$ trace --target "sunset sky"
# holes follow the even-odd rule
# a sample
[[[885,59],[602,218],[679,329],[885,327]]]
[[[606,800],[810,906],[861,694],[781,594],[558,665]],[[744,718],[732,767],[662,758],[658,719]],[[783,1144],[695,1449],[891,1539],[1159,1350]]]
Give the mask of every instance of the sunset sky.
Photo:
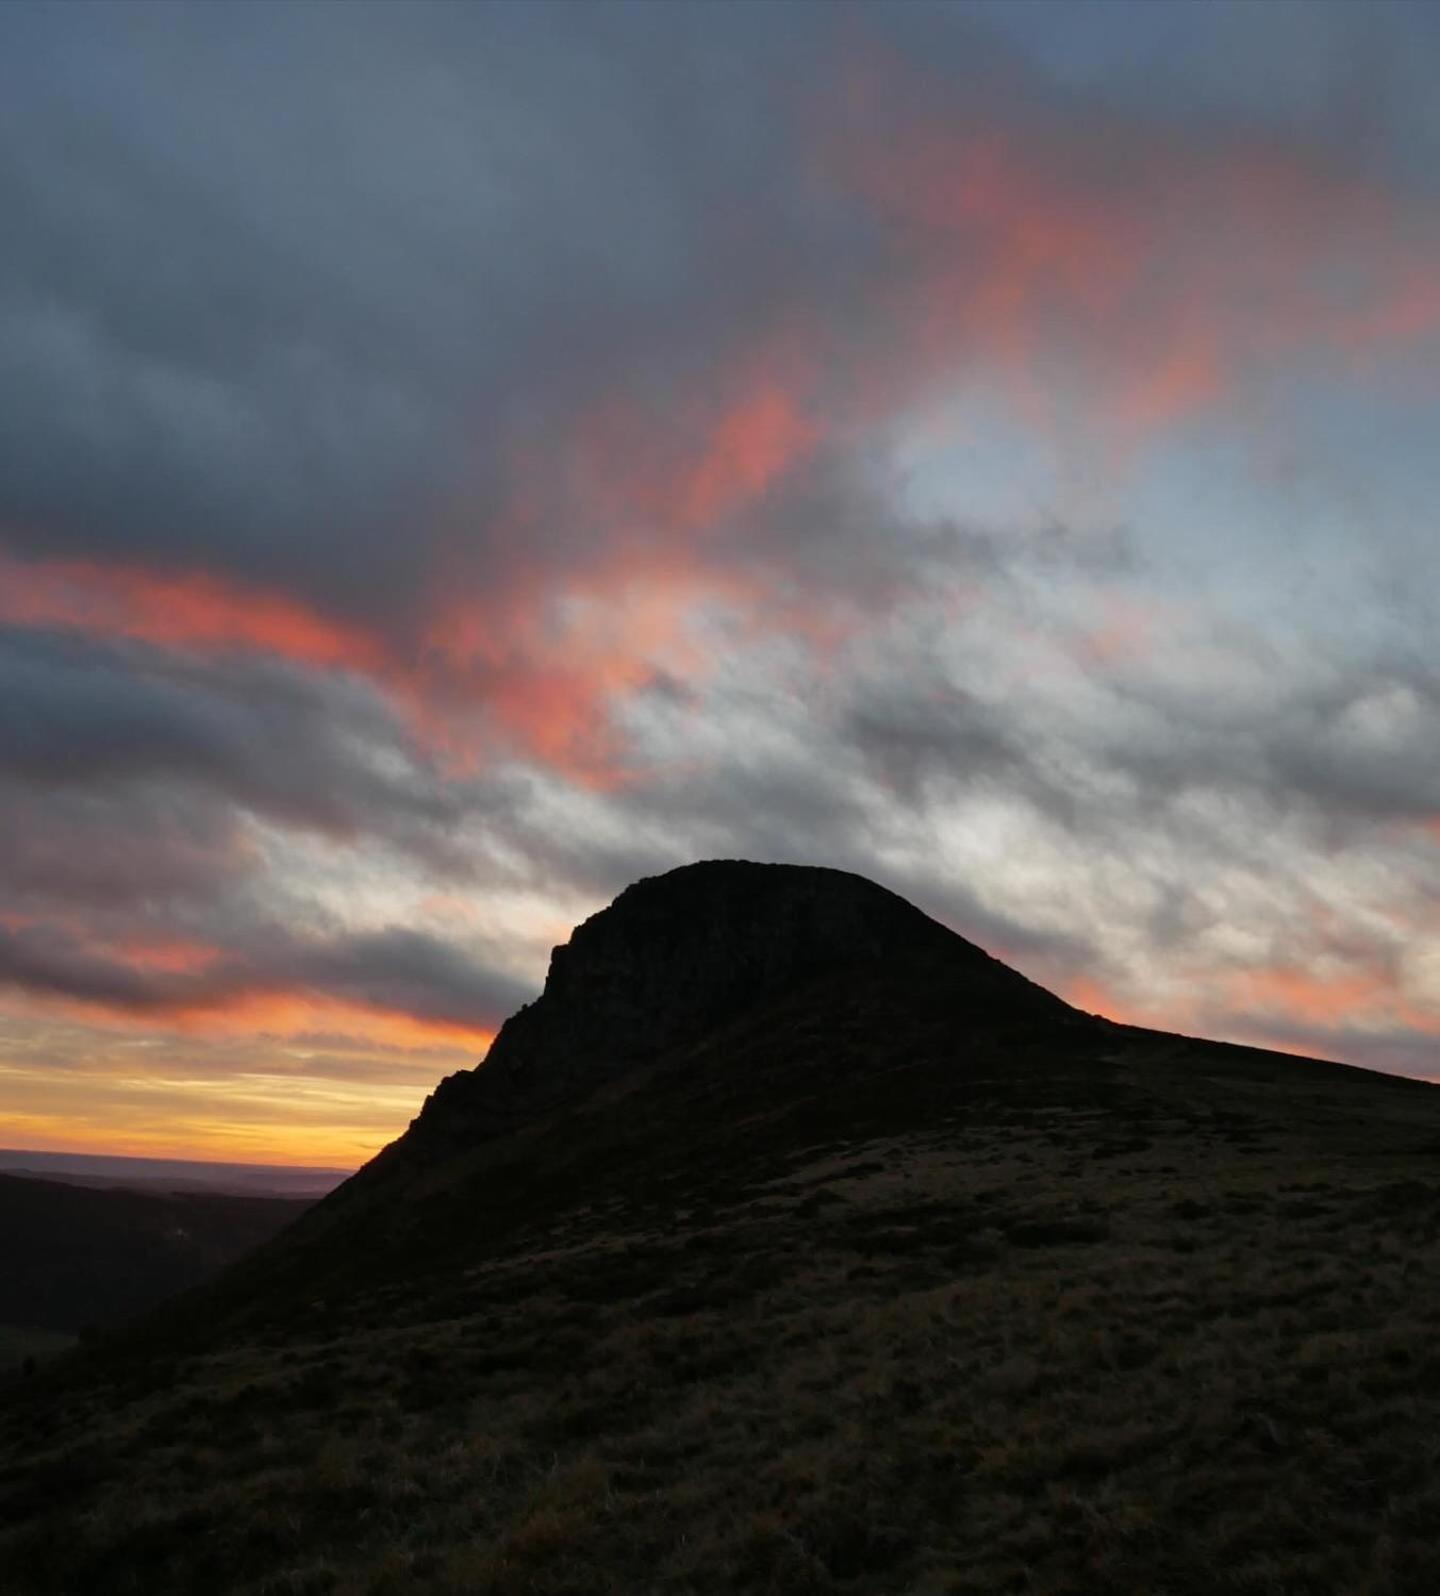
[[[1128,1020],[1440,1077],[1440,7],[1261,4],[684,5],[8,4],[0,26],[0,1145],[352,1166],[402,1130],[440,1075],[477,1061],[499,1021],[538,990],[551,946],[634,877],[717,855],[824,863],[868,874],[1083,1007]]]

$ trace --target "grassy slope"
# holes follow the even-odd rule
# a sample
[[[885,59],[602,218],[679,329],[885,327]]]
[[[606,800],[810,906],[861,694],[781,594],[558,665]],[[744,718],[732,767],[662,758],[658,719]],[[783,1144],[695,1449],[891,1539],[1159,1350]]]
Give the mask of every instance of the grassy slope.
[[[554,1127],[435,1174],[398,1175],[370,1213],[356,1197],[315,1211],[294,1240],[195,1302],[194,1316],[230,1323],[221,1337],[174,1316],[151,1337],[32,1383],[3,1416],[0,1465],[0,1589],[33,1592],[695,1592],[1431,1592],[1440,1586],[1440,1349],[1440,1095],[1409,1082],[1117,1028],[975,1040],[957,1010],[926,992],[849,986],[793,1002]]]

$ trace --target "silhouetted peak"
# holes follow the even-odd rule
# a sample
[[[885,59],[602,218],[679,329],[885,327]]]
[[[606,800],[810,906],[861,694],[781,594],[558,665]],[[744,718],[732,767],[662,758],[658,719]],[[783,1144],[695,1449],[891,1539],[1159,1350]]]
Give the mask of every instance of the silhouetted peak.
[[[740,861],[706,861],[638,881],[575,930],[569,942],[554,949],[543,994],[506,1021],[482,1066],[443,1081],[421,1117],[428,1126],[455,1115],[499,1130],[625,1070],[700,1037],[767,1001],[824,976],[922,960],[967,976],[988,1008],[1017,1004],[1064,1009],[1063,1004],[889,891],[862,877],[833,869]]]
[[[961,940],[896,895],[862,877],[832,869],[739,861],[706,861],[632,883],[606,908],[577,927],[569,943],[554,950],[543,1002],[579,1003],[613,1025],[615,1042],[633,1023],[636,1042],[690,1021],[726,1017],[736,1002],[776,991],[831,970],[865,965],[907,953],[953,946]]]

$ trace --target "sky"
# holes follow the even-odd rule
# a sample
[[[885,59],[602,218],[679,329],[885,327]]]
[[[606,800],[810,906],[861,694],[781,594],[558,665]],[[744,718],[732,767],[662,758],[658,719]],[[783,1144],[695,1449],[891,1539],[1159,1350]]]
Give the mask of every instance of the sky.
[[[1440,100],[1440,11],[1428,6],[1240,3],[815,4],[6,3],[0,16],[0,1145],[353,1167],[401,1131],[441,1074],[475,1063],[503,1018],[539,991],[551,947],[631,880],[703,857],[832,864],[873,877],[1085,1009],[1129,1021],[1440,1077]]]

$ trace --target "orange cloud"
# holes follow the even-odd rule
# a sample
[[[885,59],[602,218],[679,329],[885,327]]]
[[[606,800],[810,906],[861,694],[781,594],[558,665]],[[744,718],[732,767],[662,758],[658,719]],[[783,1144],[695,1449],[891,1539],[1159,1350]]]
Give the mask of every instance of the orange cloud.
[[[1297,140],[1184,135],[1157,120],[988,115],[898,59],[871,49],[828,86],[811,119],[818,173],[875,226],[876,258],[855,267],[827,313],[788,305],[735,332],[729,357],[689,379],[623,381],[582,414],[508,450],[500,514],[484,528],[479,575],[461,554],[433,569],[431,601],[407,649],[276,591],[202,575],[88,561],[0,561],[0,621],[67,627],[191,650],[257,650],[318,667],[363,671],[401,708],[432,749],[463,765],[514,752],[592,786],[615,785],[631,774],[611,709],[665,671],[697,678],[711,668],[690,621],[709,607],[743,615],[755,632],[793,631],[818,650],[849,634],[844,620],[812,589],[800,598],[779,591],[785,553],[778,535],[762,563],[731,534],[828,444],[914,409],[943,384],[998,381],[1036,427],[1056,431],[1058,390],[1080,391],[1117,448],[1223,404],[1251,374],[1320,355],[1348,362],[1440,333],[1440,291],[1433,269],[1440,223],[1415,197],[1339,171]],[[1140,644],[1136,630],[1112,630],[1091,640],[1098,659]]]
[[[1074,976],[1060,983],[1057,989],[1067,1002],[1087,1013],[1095,1014],[1122,1024],[1144,1026],[1158,1023],[1153,1016],[1142,1015],[1093,976]]]
[[[201,574],[166,575],[99,561],[20,561],[0,556],[0,623],[58,628],[102,639],[125,638],[189,652],[267,654],[313,668],[353,670],[365,675],[401,710],[429,747],[472,763],[496,741],[598,785],[611,778],[622,752],[606,721],[608,702],[643,683],[660,657],[680,661],[684,611],[712,590],[695,571],[686,578],[647,574],[643,560],[599,546],[590,570],[577,572],[565,587],[553,571],[515,569],[499,602],[479,607],[452,595],[439,601],[427,631],[423,661],[403,663],[378,637],[323,615],[284,595],[224,582]],[[458,707],[484,710],[478,727],[453,714]],[[696,491],[695,504],[716,493],[714,473]]]
[[[224,581],[202,573],[160,573],[116,562],[68,560],[22,561],[0,555],[0,622],[71,629],[99,637],[124,637],[179,649],[232,650],[267,653],[313,665],[373,670],[383,654],[376,640],[354,626],[328,618],[286,594]]]
[[[1326,977],[1295,966],[1278,965],[1241,971],[1228,978],[1225,985],[1229,1003],[1242,1012],[1260,1012],[1318,1027],[1329,1027],[1367,1020],[1392,1004],[1395,995],[1393,983],[1377,972],[1365,971]]]
[[[430,622],[425,661],[404,663],[382,640],[277,593],[225,582],[197,573],[167,575],[99,561],[20,561],[0,556],[0,622],[72,630],[94,638],[125,638],[190,652],[266,654],[314,668],[352,670],[365,675],[401,710],[425,743],[439,753],[463,751],[466,764],[478,758],[475,728],[451,717],[456,704],[484,707],[479,739],[487,747],[496,738],[547,764],[599,781],[619,760],[619,747],[606,726],[606,704],[648,677],[648,660],[676,650],[687,597],[621,571],[598,571],[565,602],[539,571],[512,582],[508,606],[484,614],[450,598]]]
[[[251,1036],[270,1038],[300,1038],[328,1033],[363,1038],[368,1044],[400,1049],[458,1048],[478,1060],[489,1048],[495,1032],[482,1027],[412,1015],[307,993],[260,992],[241,994],[220,1004],[177,1009],[164,1015],[166,1025],[178,1031],[192,1030],[210,1037]]]
[[[1152,650],[1157,626],[1175,621],[1177,608],[1172,604],[1153,601],[1144,605],[1113,595],[1104,599],[1101,623],[1077,636],[1075,648],[1080,658],[1093,667],[1110,666],[1148,654]]]
[[[765,569],[729,532],[831,440],[916,405],[944,382],[999,379],[1035,426],[1056,429],[1055,374],[1080,382],[1116,448],[1218,405],[1266,364],[1327,353],[1346,361],[1440,332],[1436,218],[1406,196],[1331,170],[1309,150],[1277,140],[1198,140],[1145,123],[986,125],[910,69],[882,59],[857,72],[819,116],[821,169],[878,222],[884,263],[842,315],[741,333],[742,353],[689,385],[623,387],[533,445],[510,449],[504,511],[486,529],[483,574],[467,579],[464,560],[441,562],[414,649],[405,650],[283,594],[192,573],[169,574],[86,561],[0,562],[0,620],[70,627],[185,649],[245,649],[367,674],[403,711],[429,747],[465,767],[510,751],[595,787],[613,786],[633,774],[612,709],[665,671],[695,679],[711,669],[690,622],[708,607],[741,616],[755,632],[794,631],[818,650],[847,635],[847,625],[812,591],[800,600],[779,591],[784,547],[771,547]],[[1128,622],[1104,628],[1084,645],[1101,661],[1143,645],[1142,628]]]
[[[488,1048],[495,1032],[483,1026],[427,1017],[306,991],[260,988],[228,991],[197,998],[178,997],[174,1003],[149,1005],[139,1010],[73,997],[33,997],[23,1006],[135,1032],[163,1027],[170,1032],[208,1037],[300,1038],[325,1034],[353,1037],[370,1045],[401,1049],[459,1048],[479,1059]],[[170,970],[172,966],[147,960],[143,954],[135,961],[141,968]],[[198,972],[204,965],[188,965],[182,973]]]
[[[818,424],[802,400],[807,365],[785,340],[750,357],[735,375],[718,379],[714,392],[687,393],[660,405],[643,406],[628,396],[616,396],[579,422],[568,462],[575,512],[600,517],[612,534],[703,532],[759,500],[785,473],[808,455],[819,439]]]
[[[815,119],[820,170],[844,191],[859,196],[881,225],[891,264],[874,310],[893,331],[894,356],[916,386],[968,377],[1001,378],[1028,419],[1048,425],[1054,379],[1064,372],[1119,436],[1142,436],[1224,402],[1244,379],[1278,363],[1327,355],[1351,363],[1366,352],[1440,334],[1440,292],[1433,269],[1440,222],[1430,202],[1337,170],[1322,154],[1282,138],[1193,136],[1135,118],[978,121],[973,108],[898,60],[877,52],[851,67]]]
[[[415,706],[434,738],[462,763],[474,753],[462,709],[478,711],[481,742],[498,740],[590,787],[611,787],[629,778],[623,742],[611,720],[611,706],[653,681],[658,670],[694,678],[711,667],[690,623],[701,610],[719,608],[754,619],[771,605],[770,576],[747,566],[725,539],[726,528],[808,458],[822,434],[804,399],[808,369],[789,341],[777,341],[716,378],[715,391],[646,406],[629,394],[614,394],[540,449],[511,451],[508,508],[489,531],[497,556],[480,598],[446,572],[436,582]],[[548,553],[559,528],[559,552]]]
[[[353,670],[368,676],[402,712],[432,750],[468,768],[499,750],[519,752],[591,786],[611,786],[627,776],[622,741],[610,721],[610,706],[651,681],[657,668],[696,674],[708,665],[689,633],[688,617],[704,604],[752,607],[764,597],[757,579],[740,573],[711,541],[728,519],[757,502],[813,448],[820,434],[803,401],[805,364],[783,340],[718,375],[714,390],[649,407],[618,393],[534,451],[512,451],[507,508],[484,533],[490,552],[477,594],[449,568],[434,571],[431,604],[416,648],[407,650],[281,593],[193,572],[167,573],[96,559],[23,561],[0,554],[0,623],[55,627],[190,651],[263,653],[315,667]]]
[[[904,409],[958,375],[1000,376],[1035,424],[1056,427],[1048,377],[1060,364],[1082,373],[1119,446],[1221,403],[1258,363],[1328,350],[1349,360],[1363,349],[1440,330],[1440,291],[1431,287],[1434,219],[1412,213],[1401,197],[1334,173],[1304,149],[1259,141],[1206,144],[1137,125],[1100,130],[976,127],[900,73],[879,70],[848,97],[846,127],[826,124],[824,165],[882,221],[890,262],[846,318],[755,338],[749,353],[692,389],[617,392],[538,448],[513,453],[508,510],[498,525],[499,573],[480,602],[446,586],[427,626],[426,655],[439,666],[426,676],[416,711],[464,757],[497,740],[592,787],[614,786],[631,774],[610,710],[664,669],[693,678],[710,668],[688,624],[705,606],[728,608],[756,632],[794,630],[816,649],[834,646],[850,628],[812,593],[805,604],[778,596],[775,568],[762,572],[739,558],[725,531],[835,436]],[[1082,643],[1099,662],[1145,646],[1145,624],[1119,617]],[[452,715],[447,695],[479,710],[478,728]],[[563,556],[543,552],[559,528]]]
[[[1258,138],[1202,141],[1143,124],[978,127],[901,68],[856,73],[840,112],[822,112],[822,167],[880,221],[889,261],[846,314],[756,336],[747,354],[697,388],[649,398],[618,392],[518,468],[512,499],[513,567],[527,568],[525,543],[556,524],[590,528],[593,542],[555,569],[538,562],[480,622],[463,602],[441,611],[430,635],[450,661],[474,665],[492,725],[518,748],[594,786],[624,780],[624,756],[607,710],[665,668],[694,677],[708,668],[686,624],[706,604],[730,607],[758,632],[793,630],[818,650],[847,635],[847,624],[817,595],[789,604],[776,591],[783,549],[764,573],[739,558],[725,531],[835,438],[912,407],[940,382],[998,375],[1035,424],[1055,428],[1051,376],[1064,369],[1084,383],[1117,448],[1220,404],[1266,365],[1324,354],[1351,363],[1365,351],[1440,333],[1440,295],[1431,272],[1440,221],[1411,197],[1338,172],[1302,145]],[[1145,622],[1120,616],[1086,642],[1098,661],[1145,647]]]
[[[289,1038],[330,1033],[362,1039],[369,1045],[395,1049],[461,1048],[479,1057],[488,1049],[494,1033],[489,1026],[413,1013],[390,1005],[332,996],[311,986],[285,984],[284,978],[256,977],[243,968],[227,970],[225,950],[212,944],[175,937],[120,937],[89,933],[80,915],[69,919],[51,912],[44,921],[6,912],[0,922],[10,932],[43,927],[63,933],[89,959],[154,979],[142,1002],[18,987],[6,994],[6,1013],[25,1011],[78,1018],[122,1030],[147,1031],[161,1026],[173,1032],[214,1038],[241,1036]]]

